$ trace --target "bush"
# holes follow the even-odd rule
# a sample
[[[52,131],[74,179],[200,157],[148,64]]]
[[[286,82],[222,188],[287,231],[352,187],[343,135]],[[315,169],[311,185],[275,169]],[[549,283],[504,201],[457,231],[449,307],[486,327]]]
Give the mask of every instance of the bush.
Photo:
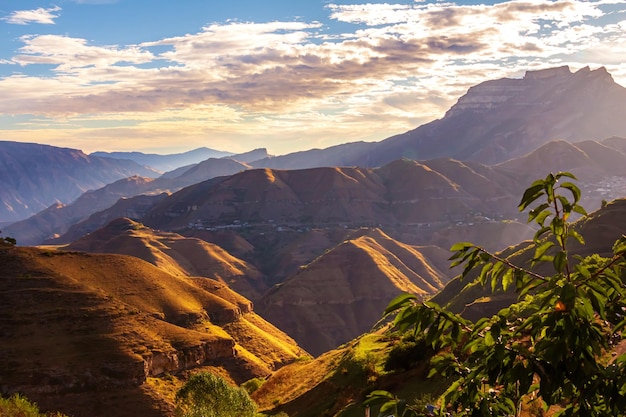
[[[192,376],[176,394],[177,408],[177,415],[184,417],[254,417],[256,413],[256,405],[243,388],[231,386],[224,378],[207,372],[202,372]]]
[[[251,394],[259,389],[265,382],[265,380],[261,378],[253,378],[243,383],[241,387],[246,390],[247,394]]]
[[[59,413],[41,413],[36,403],[31,402],[25,397],[18,394],[15,394],[8,398],[0,398],[0,416],[5,417],[66,417]]]
[[[387,356],[384,367],[386,371],[407,370],[421,363],[428,362],[435,352],[423,339],[417,339],[412,335],[411,335],[400,340],[398,344],[394,346]]]

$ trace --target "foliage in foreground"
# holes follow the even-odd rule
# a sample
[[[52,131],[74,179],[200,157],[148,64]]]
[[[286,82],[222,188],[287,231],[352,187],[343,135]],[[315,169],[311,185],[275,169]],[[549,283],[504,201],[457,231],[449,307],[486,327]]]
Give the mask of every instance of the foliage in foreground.
[[[400,296],[391,302],[385,313],[395,315],[394,325],[400,332],[410,332],[430,345],[439,353],[432,358],[430,376],[437,375],[450,379],[452,383],[439,400],[439,408],[459,416],[518,416],[523,403],[546,409],[554,405],[555,416],[623,416],[626,412],[626,354],[607,359],[614,344],[622,340],[622,330],[626,324],[626,289],[623,278],[626,265],[626,237],[622,236],[613,246],[613,254],[609,259],[594,255],[586,257],[572,256],[567,245],[573,239],[583,244],[584,239],[568,220],[573,213],[587,214],[579,204],[581,190],[567,178],[576,179],[571,173],[558,173],[534,182],[525,192],[519,205],[520,211],[530,208],[528,222],[535,222],[539,227],[534,237],[534,254],[528,266],[516,265],[471,243],[463,242],[453,246],[452,266],[464,265],[462,279],[474,271],[478,272],[476,282],[495,291],[516,290],[518,302],[492,316],[472,323],[432,302],[419,303],[416,297],[406,294]],[[379,407],[380,415],[413,416],[423,415],[423,411],[407,406],[388,392],[374,391],[365,403]],[[542,275],[535,272],[538,264],[550,264],[554,275]]]
[[[0,397],[0,416],[5,417],[66,417],[59,413],[41,413],[37,405],[37,404],[31,402],[27,399],[19,394],[16,394],[8,398],[4,398]]]
[[[177,408],[177,415],[185,417],[254,417],[256,413],[256,404],[249,396],[245,389],[230,385],[224,378],[208,372],[202,372],[193,375],[176,394]]]

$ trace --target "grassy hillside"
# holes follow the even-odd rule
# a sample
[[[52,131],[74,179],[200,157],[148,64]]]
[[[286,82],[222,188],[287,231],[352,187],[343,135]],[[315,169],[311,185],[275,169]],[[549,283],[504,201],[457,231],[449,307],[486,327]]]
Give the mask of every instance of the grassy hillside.
[[[288,337],[252,312],[251,303],[219,282],[205,278],[193,278],[171,275],[142,260],[122,255],[93,255],[76,252],[64,252],[32,248],[4,247],[0,251],[0,326],[3,342],[0,348],[0,372],[4,394],[19,392],[36,402],[45,410],[58,410],[69,415],[94,417],[110,415],[113,408],[115,416],[170,416],[173,410],[173,396],[186,372],[206,368],[219,373],[237,384],[254,377],[268,376],[274,369],[307,355]]]

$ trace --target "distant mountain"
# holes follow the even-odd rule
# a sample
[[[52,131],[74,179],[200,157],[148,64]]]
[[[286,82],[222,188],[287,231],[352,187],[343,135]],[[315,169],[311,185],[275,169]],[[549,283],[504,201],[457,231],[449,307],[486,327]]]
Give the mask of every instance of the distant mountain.
[[[375,143],[350,143],[321,150],[317,149],[285,155],[255,162],[254,166],[280,169],[301,167],[344,166],[379,167],[403,157],[418,160],[445,158],[494,164],[523,155],[552,140],[561,139],[573,142],[591,139],[598,140],[614,136],[626,137],[626,88],[616,83],[604,67],[592,71],[587,67],[572,73],[568,66],[535,71],[527,71],[523,78],[491,80],[472,87],[451,107],[443,118],[420,126],[413,130]]]
[[[0,334],[4,337],[0,349],[0,369],[3,396],[18,392],[36,402],[43,409],[53,409],[77,417],[101,417],[113,414],[120,417],[166,417],[174,414],[173,396],[181,383],[179,379],[188,371],[213,370],[239,384],[253,377],[265,377],[275,369],[307,355],[291,338],[254,313],[251,302],[219,282],[208,278],[193,278],[170,274],[142,260],[128,256],[78,253],[15,247],[0,247]]]
[[[160,192],[154,183],[156,179],[135,176],[121,179],[96,190],[92,190],[83,194],[70,204],[55,204],[29,218],[12,224],[3,230],[10,236],[15,236],[20,245],[34,245],[42,243],[44,240],[54,238],[61,234],[65,233],[70,226],[81,221],[92,213],[109,208],[119,199],[126,196],[141,193]]]
[[[172,154],[148,154],[140,152],[106,152],[100,151],[94,152],[90,155],[109,158],[131,160],[139,164],[151,167],[162,172],[170,171],[180,167],[197,163],[210,158],[219,158],[233,155],[233,153],[203,147],[182,153]]]
[[[166,191],[160,194],[150,195],[143,194],[132,197],[124,197],[120,198],[111,206],[103,210],[98,211],[79,221],[72,224],[68,222],[64,223],[59,229],[64,231],[59,235],[55,234],[48,238],[39,241],[38,244],[57,245],[70,243],[105,226],[109,223],[118,218],[140,219],[153,207],[169,195]],[[38,215],[26,220],[29,222],[39,217]],[[18,233],[14,233],[15,236],[20,236]],[[44,230],[44,228],[39,228],[39,231]],[[59,218],[65,218],[63,214]]]
[[[507,186],[497,184],[498,176],[494,175],[489,187],[495,190],[492,201],[482,191],[480,196],[470,193],[443,175],[416,161],[400,160],[377,170],[358,168],[316,168],[290,171],[262,169],[244,171],[229,177],[218,178],[187,187],[162,201],[142,219],[144,223],[159,229],[176,230],[187,228],[210,228],[248,224],[280,225],[286,227],[297,227],[316,225],[346,225],[355,226],[411,224],[415,227],[432,223],[466,219],[472,213],[481,212],[494,218],[499,214],[515,211],[514,196],[507,191]],[[513,180],[506,178],[507,185]]]
[[[0,141],[0,221],[5,222],[22,220],[56,203],[67,204],[89,190],[100,188],[117,180],[135,175],[146,177],[155,177],[159,174],[151,169],[139,165],[133,161],[112,159],[86,155],[79,150],[37,144]]]
[[[237,154],[225,157],[219,158],[226,161],[231,160],[241,164],[243,169],[251,168],[247,163],[270,157],[265,148],[262,148],[241,154]],[[171,171],[165,172],[160,178],[175,178],[183,176],[188,171],[195,169],[196,172],[205,168],[197,168],[197,166],[203,164],[205,166],[211,164],[207,161],[214,161],[213,165],[219,163],[215,162],[218,158],[210,158],[204,161],[188,165],[182,166]]]
[[[443,265],[449,256],[449,251],[435,247],[413,247],[394,240],[378,229],[363,231],[361,236],[347,240],[301,268],[299,272],[282,283],[256,303],[258,312],[298,341],[307,351],[315,355],[331,350],[371,329],[391,299],[404,291],[423,297],[431,295],[441,289],[449,279],[448,274],[433,265]]]
[[[373,163],[376,159],[373,155],[376,151],[378,144],[365,142],[353,142],[350,143],[338,145],[323,149],[314,149],[292,153],[286,155],[269,157],[251,162],[252,166],[258,168],[289,169],[299,169],[319,167],[338,167],[353,166],[368,167],[377,166]]]
[[[140,195],[156,195],[167,192],[174,192],[186,186],[218,176],[229,175],[248,168],[248,166],[230,159],[216,159],[212,158],[200,163],[172,178],[160,177],[155,179],[139,177],[133,177],[122,179],[98,189],[83,194],[73,202],[66,205],[58,203],[26,219],[7,226],[2,230],[9,236],[15,237],[20,245],[33,245],[40,244],[46,241],[50,243],[68,243],[67,238],[56,241],[53,240],[67,233],[71,226],[79,224],[70,235],[74,239],[82,236],[73,234],[78,230],[87,233],[97,229],[117,217],[131,217],[138,220],[152,204],[156,203],[157,198],[143,198],[130,201],[124,201],[113,207],[118,199],[134,197]],[[110,208],[108,212],[87,221],[89,216],[98,212]]]
[[[609,147],[602,142],[586,141],[572,143],[562,140],[548,142],[522,157],[510,160],[497,165],[498,171],[509,172],[523,177],[526,182],[532,177],[545,176],[548,170],[555,172],[562,171],[570,171],[576,174],[581,180],[592,181],[613,176],[626,176],[626,154],[616,148]]]

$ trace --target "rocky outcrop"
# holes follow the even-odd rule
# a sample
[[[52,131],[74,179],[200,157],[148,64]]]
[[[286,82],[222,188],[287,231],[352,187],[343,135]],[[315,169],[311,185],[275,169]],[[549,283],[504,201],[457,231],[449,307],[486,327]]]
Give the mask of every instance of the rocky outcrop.
[[[220,361],[234,358],[236,354],[235,349],[235,342],[231,339],[219,339],[209,342],[204,342],[199,344],[178,349],[166,350],[154,350],[143,356],[144,381],[147,376],[159,376],[165,373],[178,374],[184,371]]]

